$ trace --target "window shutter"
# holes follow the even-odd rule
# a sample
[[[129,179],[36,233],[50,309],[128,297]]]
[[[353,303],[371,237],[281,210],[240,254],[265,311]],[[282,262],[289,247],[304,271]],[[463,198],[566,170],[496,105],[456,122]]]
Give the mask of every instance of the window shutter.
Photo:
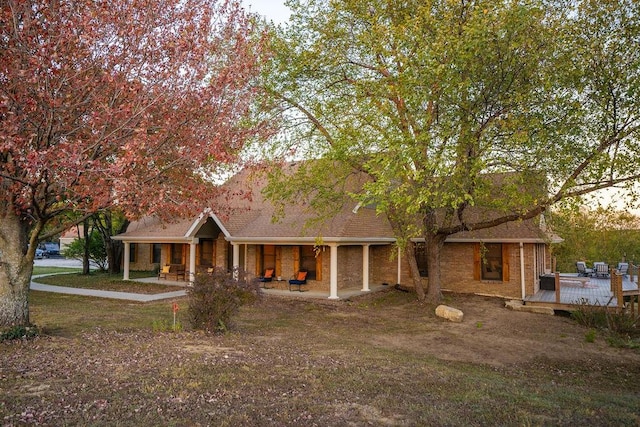
[[[255,261],[256,269],[256,273],[255,271],[256,276],[261,276],[262,274],[262,245],[256,245],[255,256],[256,254],[256,263]]]
[[[503,282],[507,282],[510,280],[509,269],[509,255],[510,253],[509,248],[509,244],[503,243],[502,246],[502,273],[503,277],[502,278]]]
[[[282,275],[282,247],[280,246],[276,246],[275,250],[276,262],[275,269],[276,269],[275,273],[278,278]]]
[[[322,281],[322,251],[319,251],[316,256],[316,280],[320,281],[321,279]]]
[[[474,244],[474,251],[473,276],[474,280],[481,280],[481,250],[480,245],[481,244],[478,243]]]
[[[293,249],[293,260],[294,274],[299,271],[300,267],[300,248],[299,246],[295,246],[291,249]]]

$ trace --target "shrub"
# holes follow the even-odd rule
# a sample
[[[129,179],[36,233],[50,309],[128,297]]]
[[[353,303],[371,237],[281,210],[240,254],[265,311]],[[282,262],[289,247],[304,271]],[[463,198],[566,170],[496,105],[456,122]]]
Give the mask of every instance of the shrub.
[[[101,270],[105,271],[108,267],[107,252],[101,235],[96,231],[92,231],[89,235],[89,259],[95,263]],[[85,242],[85,238],[79,238],[73,240],[65,249],[62,253],[63,256],[69,258],[74,258],[82,260],[84,256]]]
[[[245,304],[253,303],[262,296],[258,280],[248,280],[247,274],[238,270],[231,272],[216,270],[211,274],[201,274],[197,275],[192,287],[188,289],[187,293],[189,301],[189,319],[193,328],[213,332],[225,332],[230,326],[232,317],[237,314],[240,307]]]
[[[587,301],[583,300],[579,302],[578,308],[571,313],[573,319],[591,330],[585,335],[585,339],[589,342],[594,342],[596,329],[608,332],[607,340],[610,345],[621,347],[634,347],[638,346],[638,338],[640,334],[638,327],[639,318],[635,316],[628,310],[616,311],[608,310],[607,307],[596,305],[590,305]]]
[[[595,342],[596,334],[596,330],[594,329],[589,329],[585,335],[585,341],[591,343]]]
[[[175,324],[171,321],[164,319],[160,320],[154,320],[152,323],[152,330],[155,332],[181,332],[183,329],[182,323],[180,321],[176,321]]]
[[[29,339],[34,338],[40,335],[39,329],[35,326],[14,326],[0,332],[0,342],[12,340],[25,339]]]
[[[581,298],[578,302],[577,309],[571,312],[571,317],[580,324],[589,328],[606,328],[607,324],[606,313],[606,308],[599,305],[592,305],[588,300]]]

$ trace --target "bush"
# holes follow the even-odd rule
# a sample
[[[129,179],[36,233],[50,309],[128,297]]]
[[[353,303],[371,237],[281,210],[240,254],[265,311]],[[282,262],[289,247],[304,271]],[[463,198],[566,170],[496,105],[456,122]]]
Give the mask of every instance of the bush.
[[[201,274],[197,275],[192,287],[188,289],[187,293],[189,301],[189,319],[193,329],[200,329],[209,332],[223,332],[230,328],[232,317],[236,315],[242,305],[255,302],[262,296],[258,280],[248,280],[246,273],[236,270],[232,272],[216,270],[211,274]]]
[[[92,231],[89,235],[89,259],[95,263],[102,271],[106,270],[108,266],[107,252],[101,235],[96,231]],[[73,240],[65,249],[62,253],[63,256],[67,258],[74,258],[82,260],[84,256],[85,243],[85,239],[81,238]]]
[[[25,339],[29,339],[34,338],[40,335],[39,329],[35,326],[14,326],[0,332],[0,342],[12,340]]]
[[[609,310],[603,306],[590,305],[587,301],[583,300],[579,302],[578,308],[571,313],[573,319],[584,326],[591,328],[584,338],[589,342],[594,342],[596,330],[605,331],[608,335],[607,340],[610,345],[618,347],[631,347],[635,348],[639,345],[638,340],[640,336],[640,331],[638,327],[639,318],[633,315],[629,310],[615,311]]]

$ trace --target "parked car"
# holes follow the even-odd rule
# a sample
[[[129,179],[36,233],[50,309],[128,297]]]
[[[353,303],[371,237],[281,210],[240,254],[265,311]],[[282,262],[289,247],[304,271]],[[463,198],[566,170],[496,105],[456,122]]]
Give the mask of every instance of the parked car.
[[[35,251],[35,258],[38,259],[42,259],[46,257],[46,251],[38,247]]]
[[[53,242],[45,242],[40,245],[40,247],[44,249],[45,252],[47,257],[55,256],[59,256],[60,254],[60,249],[58,244]]]

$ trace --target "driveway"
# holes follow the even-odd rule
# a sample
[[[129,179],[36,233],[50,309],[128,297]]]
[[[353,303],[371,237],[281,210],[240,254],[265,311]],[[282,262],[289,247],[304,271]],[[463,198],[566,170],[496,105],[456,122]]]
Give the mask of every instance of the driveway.
[[[53,257],[49,258],[38,259],[34,260],[34,266],[53,267],[63,267],[82,268],[82,261],[75,259],[70,259],[62,257]],[[95,267],[93,264],[90,266]]]

